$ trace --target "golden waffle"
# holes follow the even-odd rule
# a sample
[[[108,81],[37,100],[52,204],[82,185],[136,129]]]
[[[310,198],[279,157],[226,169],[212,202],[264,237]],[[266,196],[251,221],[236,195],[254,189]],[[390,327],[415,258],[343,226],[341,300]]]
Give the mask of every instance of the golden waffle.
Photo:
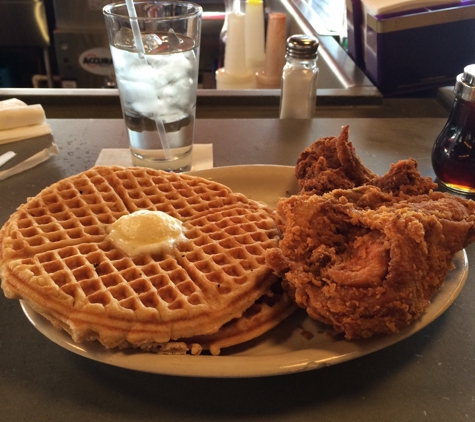
[[[216,333],[209,335],[199,336],[189,339],[184,339],[183,342],[187,345],[187,349],[193,352],[194,348],[209,350],[214,355],[219,355],[222,348],[237,345],[258,337],[276,326],[296,310],[297,306],[282,289],[280,279],[274,276],[274,282],[271,290],[260,298],[244,312],[242,316],[223,325]]]
[[[204,350],[209,350],[213,356],[221,354],[221,349],[240,344],[256,338],[275,327],[282,321],[294,312],[298,307],[291,299],[289,295],[282,290],[281,281],[277,276],[271,276],[274,281],[270,291],[265,294],[247,309],[245,311],[241,317],[233,319],[225,324],[215,333],[208,335],[203,335],[160,344],[154,343],[150,343],[140,346],[141,350],[161,354],[199,354]]]
[[[239,317],[262,296],[269,292],[274,279],[264,260],[265,251],[277,245],[279,235],[272,211],[222,185],[199,177],[169,173],[143,168],[104,167],[100,166],[63,180],[46,189],[23,205],[12,215],[0,232],[0,274],[5,295],[10,298],[21,298],[55,325],[68,331],[76,342],[98,340],[106,347],[144,347],[148,344],[166,343],[172,340],[216,333],[223,324]],[[141,209],[162,211],[183,221],[187,240],[175,245],[171,252],[158,255],[143,254],[131,258],[115,247],[107,238],[107,227],[122,216]]]

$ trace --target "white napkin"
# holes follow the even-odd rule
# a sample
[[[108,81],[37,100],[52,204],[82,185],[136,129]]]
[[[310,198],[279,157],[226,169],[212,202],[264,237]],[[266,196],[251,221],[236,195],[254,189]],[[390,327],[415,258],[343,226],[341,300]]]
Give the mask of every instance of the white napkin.
[[[50,134],[51,134],[51,127],[46,123],[41,124],[11,129],[4,130],[0,130],[0,144],[4,144],[17,141]]]
[[[46,118],[42,106],[38,104],[32,105],[28,105],[20,100],[14,98],[8,100],[0,101],[0,144],[2,144],[45,135],[51,133],[51,127],[45,122]]]
[[[117,165],[127,167],[133,166],[130,150],[125,148],[126,149],[102,149],[96,161],[95,165]],[[213,168],[213,153],[212,144],[194,144],[193,149],[192,165],[191,170],[200,170]]]
[[[2,109],[14,107],[24,106],[27,104],[22,101],[18,99],[14,98],[11,98],[11,99],[0,101],[0,109]]]

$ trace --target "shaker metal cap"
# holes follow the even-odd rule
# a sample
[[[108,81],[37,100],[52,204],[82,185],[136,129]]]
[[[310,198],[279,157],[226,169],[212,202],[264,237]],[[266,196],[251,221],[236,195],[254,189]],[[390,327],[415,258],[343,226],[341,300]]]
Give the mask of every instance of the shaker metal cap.
[[[475,101],[475,64],[472,64],[465,67],[463,73],[458,75],[456,79],[456,83],[454,89],[455,95],[460,98],[464,100],[471,101]]]
[[[289,56],[294,58],[309,59],[315,59],[317,56],[317,52],[319,45],[319,41],[314,37],[301,34],[290,36],[287,40],[287,44],[286,51]]]

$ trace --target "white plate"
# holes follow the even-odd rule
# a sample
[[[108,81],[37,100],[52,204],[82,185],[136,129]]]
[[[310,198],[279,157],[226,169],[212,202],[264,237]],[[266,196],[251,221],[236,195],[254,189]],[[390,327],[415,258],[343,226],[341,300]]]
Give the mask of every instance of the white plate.
[[[304,311],[298,311],[277,327],[259,338],[238,346],[223,350],[221,356],[167,356],[129,351],[107,350],[97,343],[75,344],[68,334],[54,327],[22,301],[22,308],[31,323],[45,336],[65,349],[90,359],[116,366],[145,372],[183,376],[218,377],[250,377],[285,374],[315,369],[347,361],[376,351],[392,345],[417,332],[439,317],[454,301],[464,285],[468,271],[468,261],[465,251],[460,251],[454,258],[455,269],[450,272],[444,284],[425,314],[417,321],[396,335],[381,336],[362,341],[351,342],[341,339],[334,339],[325,334],[325,327],[305,315]],[[194,174],[213,179],[229,186],[235,191],[239,191],[256,200],[263,200],[273,206],[279,198],[296,192],[296,185],[293,167],[258,165],[225,167],[193,172]],[[314,336],[308,340],[308,334]]]

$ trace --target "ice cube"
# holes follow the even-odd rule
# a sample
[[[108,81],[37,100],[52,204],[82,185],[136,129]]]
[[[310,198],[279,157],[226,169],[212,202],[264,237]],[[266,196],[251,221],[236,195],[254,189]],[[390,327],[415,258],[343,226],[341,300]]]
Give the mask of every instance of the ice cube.
[[[120,83],[124,81],[118,80],[121,95],[124,101],[127,105],[134,104],[133,108],[139,112],[151,112],[155,109],[154,104],[151,108],[149,104],[153,104],[157,101],[155,93],[151,90],[150,85],[144,82],[133,82],[129,81],[124,83]]]
[[[116,47],[121,48],[125,48],[127,49],[134,48],[135,45],[134,40],[133,33],[131,29],[126,27],[122,27],[115,35],[114,39],[114,43]]]
[[[163,43],[160,37],[156,34],[142,34],[142,38],[144,47],[146,53],[150,53],[159,48]]]
[[[155,62],[153,65],[157,70],[157,75],[172,81],[181,79],[185,77],[190,74],[192,66],[190,62],[186,59],[182,53],[175,53],[177,54],[166,55],[162,56],[167,58],[159,62]]]
[[[116,71],[120,78],[129,81],[145,81],[153,79],[155,72],[145,61],[141,59],[136,52],[122,52],[119,54],[113,54],[113,58]]]
[[[180,47],[180,46],[183,42],[176,34],[172,27],[168,31],[168,39],[169,51],[172,52],[179,51]]]
[[[190,111],[188,110],[193,104],[193,99],[196,95],[196,89],[191,78],[187,80],[183,80],[179,81],[175,84],[176,91],[181,93],[174,99],[175,103],[175,106],[184,111]]]

